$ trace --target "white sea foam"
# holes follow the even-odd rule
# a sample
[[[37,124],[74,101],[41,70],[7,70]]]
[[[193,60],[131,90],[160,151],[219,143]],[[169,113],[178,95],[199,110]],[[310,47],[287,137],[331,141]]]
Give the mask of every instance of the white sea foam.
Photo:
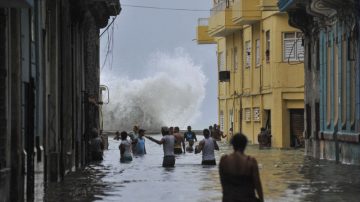
[[[135,123],[141,127],[150,130],[158,130],[162,125],[186,127],[186,125],[190,125],[196,121],[201,115],[200,108],[205,96],[205,87],[207,79],[202,70],[201,66],[195,64],[189,55],[185,53],[183,49],[179,48],[171,54],[162,52],[158,52],[152,56],[147,68],[150,68],[152,73],[146,78],[142,79],[132,80],[121,75],[114,75],[108,72],[101,75],[101,83],[110,87],[110,103],[103,106],[104,130],[130,130]]]

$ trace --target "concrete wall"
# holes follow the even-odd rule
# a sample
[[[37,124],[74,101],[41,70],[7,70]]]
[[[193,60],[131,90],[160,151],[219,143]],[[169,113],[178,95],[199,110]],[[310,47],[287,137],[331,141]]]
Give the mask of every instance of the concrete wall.
[[[219,112],[219,124],[224,126],[223,131],[227,134],[232,126],[235,132],[242,132],[247,135],[250,143],[257,144],[257,135],[260,131],[261,127],[271,126],[274,147],[285,148],[290,147],[290,138],[291,134],[290,121],[290,110],[304,108],[304,71],[302,61],[290,64],[283,60],[283,33],[288,32],[298,32],[300,31],[288,25],[288,15],[274,11],[261,11],[261,18],[252,21],[243,25],[235,31],[226,33],[221,37],[217,38],[218,52],[226,52],[226,70],[230,72],[230,82],[219,82],[218,86]],[[270,31],[270,57],[268,62],[266,58],[266,31]],[[250,66],[246,66],[246,54],[245,45],[249,41],[251,45],[250,52]],[[234,51],[235,47],[237,50],[237,68],[235,68]],[[258,39],[260,44],[260,49],[256,53],[256,43]],[[247,121],[245,117],[248,110],[250,110],[250,117]],[[259,109],[259,118],[254,119],[254,115]],[[256,57],[257,53],[259,56],[259,60],[257,64]],[[229,120],[233,112],[233,121]],[[267,123],[269,118],[272,123]]]
[[[358,43],[359,39],[358,35],[359,25],[359,16],[358,14],[359,2],[347,1],[336,1],[329,3],[326,1],[319,0],[318,3],[322,4],[322,8],[312,7],[308,10],[307,3],[300,5],[293,1],[282,9],[287,11],[291,17],[289,22],[292,26],[300,28],[305,34],[305,43],[306,47],[305,58],[305,77],[306,81],[305,90],[305,130],[304,134],[306,139],[306,154],[321,159],[326,159],[349,164],[360,164],[359,155],[360,157],[359,114],[359,98],[360,92],[359,75],[359,47]],[[285,5],[285,0],[280,5]],[[352,28],[346,26],[351,24]]]
[[[14,4],[0,5],[0,89],[2,94],[0,98],[0,130],[5,132],[0,134],[0,175],[1,181],[0,192],[2,201],[8,201],[41,200],[45,181],[61,181],[66,174],[86,165],[89,161],[87,148],[88,140],[87,129],[99,126],[98,108],[88,103],[88,97],[93,96],[98,100],[99,86],[99,30],[107,25],[109,16],[120,14],[120,4],[114,5],[114,1],[54,0],[35,0],[31,6],[20,7]]]

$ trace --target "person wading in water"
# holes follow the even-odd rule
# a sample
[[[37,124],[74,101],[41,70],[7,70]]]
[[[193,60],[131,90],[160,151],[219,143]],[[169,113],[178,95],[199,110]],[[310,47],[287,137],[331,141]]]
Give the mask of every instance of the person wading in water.
[[[119,146],[120,154],[120,162],[124,163],[133,161],[132,160],[132,152],[131,147],[132,149],[131,141],[126,139],[128,135],[127,132],[124,131],[120,133],[121,138],[121,142]]]
[[[235,201],[240,202],[253,202],[264,201],[262,188],[261,181],[259,175],[259,171],[257,162],[255,158],[245,155],[244,151],[247,144],[247,140],[246,136],[240,133],[238,133],[232,137],[231,142],[233,146],[234,152],[230,154],[222,156],[219,164],[219,168],[220,180],[222,185],[223,193],[223,202],[231,202]],[[256,198],[255,191],[256,189],[257,194],[259,198]]]
[[[91,148],[92,160],[96,161],[100,161],[103,160],[103,156],[104,144],[102,140],[99,135],[99,132],[97,128],[93,128],[91,131],[91,134],[93,138],[91,139],[90,144]]]
[[[135,151],[134,155],[138,155],[140,156],[146,154],[145,141],[144,137],[145,131],[144,129],[140,129],[139,132],[139,136],[132,142],[133,146],[134,148],[135,146],[135,148],[134,152]]]
[[[131,141],[132,141],[136,140],[139,136],[139,129],[140,129],[138,125],[134,125],[133,127],[133,131],[129,132],[128,135],[129,136]],[[136,147],[132,147],[132,153],[136,153]]]
[[[179,127],[175,127],[174,130],[175,143],[174,148],[174,153],[177,154],[181,154],[183,153],[182,148],[183,148],[185,154],[185,143],[184,138],[180,133]]]
[[[220,129],[218,125],[214,124],[212,134],[211,132],[211,136],[214,140],[219,141],[221,141],[221,138],[225,138],[228,136],[224,134]]]
[[[164,155],[163,160],[162,166],[165,167],[174,167],[175,163],[174,148],[175,141],[175,137],[169,133],[169,128],[167,127],[162,127],[161,130],[161,132],[163,136],[161,140],[157,140],[150,136],[145,136],[145,137],[154,142],[160,145],[162,144],[163,146]]]
[[[189,145],[193,145],[195,140],[196,142],[197,140],[196,136],[195,131],[194,133],[191,129],[191,126],[189,126],[188,125],[187,130],[184,134],[184,138],[188,143],[189,141]]]
[[[219,150],[219,148],[215,140],[212,140],[214,139],[210,137],[210,133],[208,129],[204,129],[203,131],[204,139],[200,141],[198,146],[196,146],[195,151],[196,154],[201,152],[202,150],[202,165],[216,165],[215,155],[214,150]]]

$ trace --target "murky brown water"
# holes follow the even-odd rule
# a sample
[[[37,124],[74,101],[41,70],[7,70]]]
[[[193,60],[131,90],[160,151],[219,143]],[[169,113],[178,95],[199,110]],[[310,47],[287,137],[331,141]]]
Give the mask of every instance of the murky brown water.
[[[161,167],[163,153],[161,146],[147,140],[146,145],[148,154],[143,157],[135,158],[131,164],[120,164],[119,159],[118,141],[110,140],[109,150],[105,152],[104,161],[100,163],[91,165],[84,170],[68,175],[65,181],[48,185],[45,194],[45,201],[133,201],[137,202],[166,201],[174,202],[179,201],[221,201],[221,188],[217,166],[213,167],[200,166],[201,155],[187,154],[178,156],[176,160],[176,168],[166,169]],[[323,202],[328,201],[360,201],[360,166],[339,165],[331,162],[316,160],[303,156],[303,150],[260,150],[255,146],[248,146],[246,153],[256,157],[259,163],[262,182],[266,201],[319,201]],[[226,143],[222,143],[220,152],[217,152],[217,161],[222,154],[231,152],[231,148]],[[160,135],[155,137],[160,140]]]

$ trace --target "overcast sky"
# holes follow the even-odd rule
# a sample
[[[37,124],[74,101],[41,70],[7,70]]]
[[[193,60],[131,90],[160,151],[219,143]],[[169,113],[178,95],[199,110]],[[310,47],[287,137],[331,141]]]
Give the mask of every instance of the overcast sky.
[[[201,114],[196,123],[192,123],[193,128],[201,129],[209,125],[217,122],[217,89],[216,50],[216,45],[197,45],[195,40],[196,34],[197,19],[201,17],[208,17],[211,12],[197,11],[185,11],[163,10],[150,9],[130,7],[130,5],[150,6],[157,7],[199,9],[210,10],[212,0],[121,0],[122,10],[120,14],[116,19],[114,25],[114,38],[112,52],[107,61],[102,71],[102,75],[107,74],[116,75],[130,79],[145,79],[151,73],[151,69],[147,68],[151,55],[159,51],[172,53],[178,48],[183,48],[186,53],[190,56],[195,64],[201,66],[204,73],[208,80],[206,84],[206,94],[200,110]],[[106,48],[105,50],[108,35],[104,34],[101,39],[101,65],[105,59]],[[103,76],[102,83],[106,83]],[[110,93],[112,87],[110,85]]]

